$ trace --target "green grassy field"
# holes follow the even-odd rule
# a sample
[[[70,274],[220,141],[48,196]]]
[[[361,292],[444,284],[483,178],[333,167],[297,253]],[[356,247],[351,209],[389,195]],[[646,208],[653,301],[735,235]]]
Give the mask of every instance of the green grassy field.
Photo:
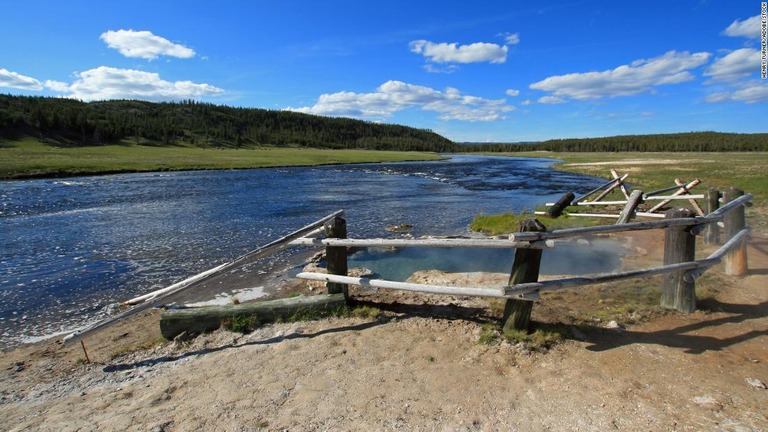
[[[754,195],[754,207],[747,210],[748,224],[755,228],[765,229],[768,225],[768,177],[765,172],[768,167],[768,153],[642,153],[638,152],[616,153],[575,153],[530,152],[526,153],[509,153],[504,155],[514,157],[544,157],[562,160],[553,167],[559,170],[607,178],[611,178],[610,169],[615,169],[620,175],[628,173],[629,177],[627,181],[633,188],[650,191],[674,185],[675,177],[688,182],[696,178],[701,179],[701,184],[692,189],[692,193],[704,193],[710,186],[722,190],[728,187],[736,187]],[[488,215],[478,221],[473,229],[494,234],[497,226],[503,232],[516,224],[511,215],[506,218],[495,215]],[[623,195],[616,191],[611,199],[623,199]],[[585,219],[581,219],[581,225],[587,225]]]
[[[113,146],[58,148],[42,144],[29,138],[0,148],[0,179],[13,179],[43,177],[53,177],[130,172],[219,169],[241,169],[286,166],[303,166],[329,164],[374,162],[392,162],[416,160],[438,160],[440,156],[433,153],[354,150],[326,150],[306,148],[293,148],[273,147],[253,149],[207,149],[187,147]]]

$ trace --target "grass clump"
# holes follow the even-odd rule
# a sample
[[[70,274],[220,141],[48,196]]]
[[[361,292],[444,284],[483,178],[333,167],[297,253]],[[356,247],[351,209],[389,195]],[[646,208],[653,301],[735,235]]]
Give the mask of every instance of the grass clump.
[[[244,334],[253,331],[260,323],[259,319],[254,315],[236,315],[226,319],[222,323],[222,327],[233,332],[242,333]]]
[[[470,225],[472,231],[479,232],[489,235],[500,235],[519,232],[519,226],[522,221],[535,218],[550,230],[595,225],[607,222],[595,218],[569,217],[565,214],[555,219],[545,215],[538,215],[529,212],[517,213],[508,212],[506,213],[487,215],[479,214],[474,217]]]
[[[566,335],[564,330],[557,328],[548,329],[538,328],[530,334],[528,331],[515,329],[503,330],[503,335],[506,340],[511,343],[516,344],[520,343],[524,345],[526,349],[534,351],[539,350],[546,350],[564,340]]]

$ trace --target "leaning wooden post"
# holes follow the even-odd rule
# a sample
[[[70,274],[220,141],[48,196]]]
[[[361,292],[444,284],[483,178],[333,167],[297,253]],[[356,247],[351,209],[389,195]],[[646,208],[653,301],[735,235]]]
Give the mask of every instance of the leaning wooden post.
[[[693,278],[686,276],[686,270],[664,275],[664,280],[661,299],[661,306],[670,309],[675,309],[681,312],[688,313],[694,312],[696,307],[695,298],[695,283]],[[695,235],[690,232],[690,226],[678,226],[665,228],[664,265],[695,261]],[[683,208],[669,209],[665,214],[667,219],[688,218],[695,216],[692,210]]]
[[[717,222],[713,222],[706,225],[703,239],[705,244],[716,245],[720,244],[720,228]],[[719,200],[722,194],[715,188],[709,188],[706,194],[706,213],[710,214],[719,208]]]
[[[343,246],[339,247],[334,247],[328,246],[325,251],[326,255],[327,269],[327,273],[336,275],[347,276],[348,271],[347,254],[347,248]],[[334,238],[347,239],[347,233],[346,220],[340,217],[336,217],[325,223],[326,236],[329,238]],[[328,282],[326,285],[328,294],[334,294],[343,293],[346,299],[348,296],[348,285],[344,284]]]
[[[508,285],[512,285],[538,281],[542,251],[541,249],[516,249],[511,273]],[[503,326],[503,330],[509,330],[513,329],[522,330],[528,330],[529,326],[533,303],[532,301],[512,299],[507,299],[502,320]],[[528,232],[532,231],[539,232],[546,231],[546,227],[536,219],[527,219],[520,222],[519,231],[524,232]]]
[[[637,208],[643,201],[642,195],[643,195],[642,191],[638,190],[633,190],[625,206],[621,212],[618,221],[615,223],[618,225],[627,223],[635,216]]]
[[[560,216],[565,208],[571,205],[576,195],[572,192],[568,192],[561,197],[556,203],[547,210],[547,215],[553,218],[556,218]]]
[[[725,267],[726,275],[743,276],[747,274],[748,270],[746,239],[744,239],[724,257]],[[745,206],[738,206],[724,216],[724,233],[726,241],[729,240],[746,227],[745,214]],[[727,188],[723,193],[723,202],[727,203],[736,199],[744,194],[742,190],[734,188]]]

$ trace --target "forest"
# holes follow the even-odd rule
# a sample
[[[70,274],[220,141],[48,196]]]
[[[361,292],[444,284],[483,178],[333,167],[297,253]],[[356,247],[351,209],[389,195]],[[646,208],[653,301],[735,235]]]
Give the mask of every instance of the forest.
[[[443,153],[551,151],[556,152],[677,152],[768,151],[768,133],[745,134],[713,132],[690,132],[670,134],[633,135],[575,139],[558,139],[528,143],[456,143],[432,131],[393,124],[384,124],[339,117],[324,117],[288,111],[230,107],[188,100],[177,102],[154,102],[127,100],[84,102],[73,99],[0,95],[0,146],[31,137],[56,147],[71,147],[109,145],[185,146],[207,148],[254,148],[263,146],[410,151],[426,151]]]
[[[52,145],[66,147],[118,144],[124,145],[185,146],[208,148],[250,148],[265,146],[412,151],[451,152],[457,148],[453,142],[431,131],[391,124],[381,124],[345,118],[322,117],[287,111],[229,107],[192,101],[154,103],[134,100],[116,100],[87,103],[72,99],[0,95],[0,141],[15,141],[28,136]]]

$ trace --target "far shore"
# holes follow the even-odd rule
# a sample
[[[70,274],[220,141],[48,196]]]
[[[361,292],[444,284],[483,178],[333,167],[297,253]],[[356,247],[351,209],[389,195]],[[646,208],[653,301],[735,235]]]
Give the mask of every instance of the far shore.
[[[33,141],[23,141],[10,146],[0,147],[0,180],[13,180],[74,177],[125,173],[212,170],[230,170],[349,164],[440,160],[446,158],[436,153],[337,149],[338,150],[286,147],[269,147],[246,149],[226,149],[179,147],[127,146],[99,146],[68,148],[52,147]]]

